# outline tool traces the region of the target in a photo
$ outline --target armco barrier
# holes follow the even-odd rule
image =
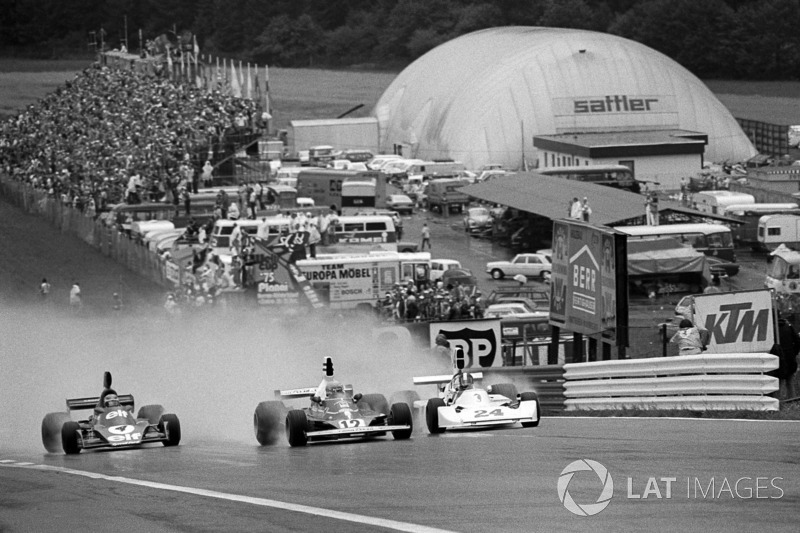
[[[652,359],[622,360],[568,364],[564,366],[566,410],[645,409],[732,410],[779,410],[779,401],[766,395],[779,389],[778,379],[764,374],[778,368],[778,357],[765,353],[694,355]]]
[[[519,392],[533,391],[538,394],[541,409],[543,414],[553,414],[563,411],[565,407],[564,380],[564,369],[562,365],[542,365],[540,366],[514,367],[494,367],[481,369],[484,375],[483,382],[489,384],[507,382],[514,383],[517,387]]]

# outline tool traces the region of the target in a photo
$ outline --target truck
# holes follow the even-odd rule
[[[338,254],[320,255],[316,258],[298,260],[295,265],[328,306],[334,309],[353,309],[373,312],[378,306],[379,301],[387,292],[391,292],[396,284],[411,281],[420,286],[427,284],[430,278],[431,257],[429,252],[409,253],[387,252],[378,252],[365,254]]]
[[[347,207],[353,207],[357,205],[370,209],[384,209],[386,205],[386,182],[379,172],[324,169],[320,168],[304,168],[297,176],[297,193],[298,197],[312,198],[316,206],[334,207],[337,211],[341,212],[343,208],[343,185],[345,181],[372,185],[369,198],[358,196],[363,192],[363,188],[357,187],[351,188],[355,195],[347,197],[351,204]]]
[[[757,249],[761,251],[773,251],[782,244],[790,248],[797,248],[800,244],[800,215],[790,214],[776,214],[772,215],[764,215],[758,220]]]
[[[427,188],[427,202],[428,208],[432,211],[438,211],[443,214],[448,214],[452,212],[463,212],[465,208],[470,202],[469,196],[459,190],[460,188],[470,184],[469,180],[458,178],[444,178],[440,179],[435,179],[430,181]]]
[[[737,204],[726,206],[723,215],[742,221],[741,225],[733,225],[731,229],[734,240],[739,246],[748,246],[758,250],[758,228],[759,220],[764,216],[768,215],[787,214],[800,215],[800,207],[795,203],[757,203],[753,204]]]

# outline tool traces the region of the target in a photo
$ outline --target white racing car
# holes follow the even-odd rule
[[[439,396],[429,399],[425,404],[425,414],[427,426],[431,434],[438,434],[450,429],[473,428],[477,427],[510,425],[520,422],[523,427],[537,427],[540,420],[540,411],[538,398],[536,392],[525,392],[518,394],[515,386],[509,383],[492,385],[487,389],[476,387],[474,381],[482,379],[482,373],[471,374],[458,369],[454,376],[446,375],[414,377],[415,385],[436,384],[439,388]]]

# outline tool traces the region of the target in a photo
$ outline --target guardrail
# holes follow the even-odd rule
[[[565,405],[567,410],[669,409],[706,410],[739,410],[778,411],[780,401],[766,395],[779,390],[778,379],[764,374],[779,367],[778,357],[764,353],[742,353],[681,356],[655,359],[621,360],[568,364],[564,365],[564,385]]]

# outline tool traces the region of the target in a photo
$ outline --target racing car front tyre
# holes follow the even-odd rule
[[[294,409],[289,411],[286,418],[286,433],[290,446],[295,447],[305,446],[307,442],[307,438],[306,431],[308,422],[305,412],[301,410]]]
[[[529,427],[538,427],[540,420],[540,412],[538,396],[535,392],[523,392],[520,396],[520,402],[529,401],[536,401],[536,410],[537,418],[535,421],[521,422],[522,426],[526,428]]]
[[[157,426],[159,431],[166,433],[167,439],[163,443],[164,446],[176,446],[180,443],[181,437],[181,426],[178,417],[174,414],[165,414],[161,416]]]
[[[48,413],[43,419],[41,428],[43,445],[49,453],[57,453],[62,449],[60,440],[61,430],[65,422],[70,421],[69,415],[64,412]]]
[[[63,450],[66,454],[76,454],[80,453],[80,445],[78,435],[79,430],[80,432],[80,426],[79,422],[69,421],[64,423],[61,429],[62,446]]]
[[[281,422],[285,415],[286,409],[281,401],[265,401],[259,403],[254,413],[254,430],[256,438],[260,445],[272,445],[276,443],[278,438]]]
[[[438,409],[445,406],[444,400],[440,398],[432,398],[428,400],[426,407],[426,421],[428,429],[431,434],[438,434],[442,433],[446,430],[440,427],[438,421]]]
[[[413,418],[411,410],[406,403],[400,402],[392,405],[391,407],[388,425],[408,425],[410,429],[404,430],[397,430],[391,432],[395,440],[402,440],[410,438],[413,431]]]
[[[503,383],[499,384],[491,385],[491,394],[498,394],[506,397],[513,401],[517,399],[518,392],[516,386],[510,383]]]
[[[410,390],[403,390],[393,393],[390,398],[390,401],[392,404],[400,402],[406,403],[413,412],[414,407],[414,403],[420,399],[419,395],[416,391]]]
[[[139,419],[147,419],[150,424],[158,424],[161,417],[164,412],[163,406],[156,404],[151,405],[146,405],[141,407],[138,412],[137,417]]]
[[[362,406],[367,404],[371,410],[389,416],[389,405],[385,396],[381,394],[364,394],[358,403]]]

